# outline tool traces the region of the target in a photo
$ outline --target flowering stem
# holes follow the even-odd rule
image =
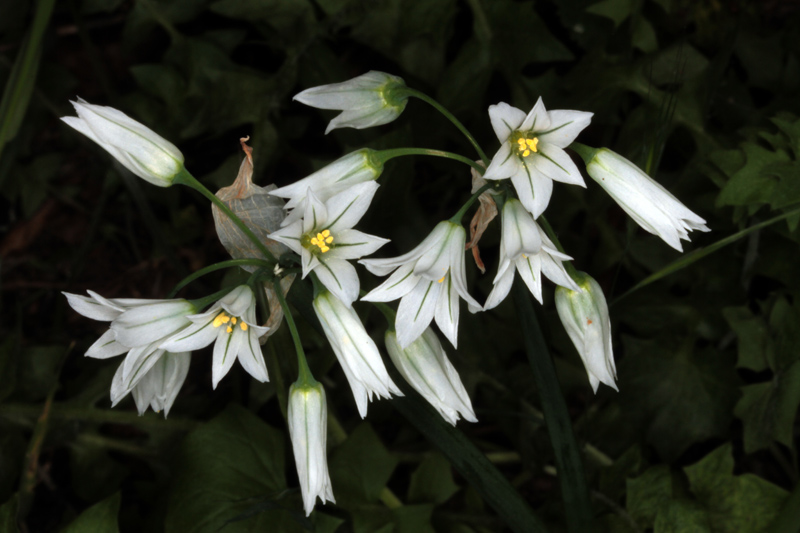
[[[462,123],[451,113],[437,101],[423,93],[414,89],[409,88],[405,88],[403,92],[408,96],[415,97],[427,103],[436,109],[454,124],[467,138],[476,150],[485,166],[488,167],[490,161],[475,139]]]
[[[549,436],[554,449],[558,477],[560,482],[569,531],[573,533],[591,533],[593,515],[582,461],[572,428],[571,422],[551,357],[546,346],[527,288],[518,276],[514,281],[513,292],[514,300],[524,336],[525,347],[540,397]]]
[[[221,210],[248,238],[262,253],[267,260],[274,264],[278,262],[274,256],[259,239],[233,211],[221,200],[204,186],[184,168],[174,179],[174,183],[179,183],[190,187],[199,192],[207,198]]]
[[[544,215],[540,215],[537,221],[547,234],[548,236],[555,245],[558,251],[562,253],[566,253],[555,232],[549,222]],[[564,265],[567,272],[574,281],[578,281],[577,275],[578,273],[572,262],[565,261],[561,264]]]
[[[384,163],[389,160],[396,157],[410,155],[427,155],[447,158],[462,162],[477,170],[482,176],[486,169],[479,164],[461,155],[450,152],[430,149],[416,148],[399,148],[394,149],[382,150],[378,152],[378,156]]]
[[[464,204],[454,216],[450,218],[450,222],[457,224],[460,224],[462,219],[471,205],[477,200],[482,193],[494,186],[492,183],[488,183],[483,186],[471,196],[469,200]]]
[[[243,259],[237,259],[220,262],[206,267],[195,272],[180,281],[167,296],[168,299],[174,298],[179,291],[193,281],[209,273],[222,269],[243,266],[256,266],[268,268],[272,268],[273,265],[264,260],[253,258],[247,258]]]
[[[318,382],[314,378],[308,365],[297,328],[288,305],[282,291],[279,279],[273,280],[273,285],[276,295],[283,310],[284,317],[291,333],[295,346],[298,363],[298,385],[314,385]]]

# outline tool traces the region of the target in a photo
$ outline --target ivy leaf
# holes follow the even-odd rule
[[[732,455],[732,445],[728,443],[713,451],[699,462],[684,469],[689,480],[691,489],[701,504],[708,510],[710,522],[717,533],[760,533],[766,530],[777,515],[788,494],[785,490],[752,474],[733,475],[734,463]]]
[[[121,494],[118,492],[110,497],[94,505],[83,512],[63,530],[63,533],[93,533],[97,532],[118,533],[119,529],[118,524],[118,517],[121,499]]]
[[[712,533],[708,514],[700,505],[695,502],[679,499],[665,501],[660,508],[655,520],[654,529],[654,533]]]
[[[639,477],[627,480],[627,509],[630,514],[643,529],[653,527],[654,521],[662,506],[672,498],[672,477],[669,467],[665,465],[658,465],[647,470]]]
[[[452,468],[449,462],[439,453],[434,453],[423,460],[412,475],[408,493],[408,501],[417,503],[428,502],[442,504],[458,491],[459,487],[453,482]]]
[[[746,368],[758,372],[765,370],[770,367],[770,362],[774,360],[772,353],[772,344],[770,332],[767,324],[763,317],[756,315],[746,306],[725,308],[722,312],[732,331],[736,334],[738,342],[738,351],[737,368]]]
[[[377,502],[397,463],[397,459],[384,447],[379,438],[369,424],[363,422],[332,454],[329,463],[332,485],[336,487],[336,499],[339,506],[346,508],[357,508],[367,504]]]

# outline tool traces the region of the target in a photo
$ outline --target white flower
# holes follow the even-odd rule
[[[500,148],[492,160],[483,177],[488,180],[494,180],[510,178],[522,203],[537,219],[549,204],[553,186],[553,180],[586,187],[579,170],[564,150],[590,122],[593,113],[567,110],[555,110],[547,112],[540,97],[536,104],[528,114],[505,103],[489,106],[489,112],[492,126],[501,144]]]
[[[157,186],[166,187],[171,185],[175,176],[184,170],[184,157],[177,147],[148,128],[114,108],[89,104],[80,98],[78,102],[72,102],[79,117],[61,117],[62,121],[94,141],[114,157],[123,165],[136,175]]]
[[[325,391],[320,382],[313,385],[294,383],[290,388],[287,418],[306,516],[310,515],[319,496],[323,503],[327,501],[335,503],[328,469],[326,452],[327,430],[327,407]]]
[[[246,284],[237,287],[215,303],[208,311],[188,317],[192,324],[185,329],[159,344],[160,349],[175,352],[191,351],[205,347],[214,342],[212,369],[212,382],[214,390],[220,381],[230,370],[237,358],[244,369],[259,382],[268,382],[268,374],[259,343],[259,338],[270,329],[257,325],[255,309],[256,301],[252,290]]]
[[[600,382],[618,390],[615,383],[616,371],[611,342],[611,334],[610,321],[607,304],[601,288],[597,282],[586,273],[580,272],[579,276],[583,279],[576,280],[583,292],[577,292],[558,286],[555,295],[555,302],[560,319],[584,363],[592,388],[596,392]]]
[[[165,351],[158,346],[171,336],[184,329],[190,324],[189,315],[197,311],[196,305],[183,299],[167,300],[120,299],[106,299],[95,293],[89,291],[90,297],[64,293],[73,309],[87,317],[111,323],[109,328],[87,351],[85,356],[104,359],[127,353],[126,357],[118,369],[111,387],[111,399],[114,406],[140,383],[163,358]],[[169,388],[169,394],[177,394],[180,386]],[[144,412],[139,401],[140,414]],[[167,405],[159,402],[153,405]]]
[[[348,260],[356,259],[370,254],[389,241],[351,228],[363,217],[378,187],[377,183],[371,181],[353,186],[322,203],[313,191],[309,190],[303,218],[274,233],[270,234],[270,238],[282,243],[301,256],[304,279],[312,270],[326,288],[348,306],[359,296],[360,283],[355,268]]]
[[[396,319],[397,338],[401,347],[407,347],[420,336],[434,318],[444,334],[456,348],[459,314],[459,296],[476,309],[481,307],[469,294],[466,287],[465,263],[464,258],[466,233],[462,225],[443,220],[413,251],[395,258],[360,260],[369,271],[379,276],[386,275],[397,269],[384,283],[362,298],[366,301],[385,302],[401,298]]]
[[[112,381],[111,394],[113,407],[131,391],[140,416],[144,414],[149,406],[156,412],[163,411],[166,418],[185,380],[188,373],[191,357],[190,352],[174,353],[157,350],[160,354],[156,362],[136,383],[131,389],[127,389],[124,383],[124,364],[120,365]]]
[[[651,178],[630,161],[610,150],[604,148],[586,154],[588,173],[620,206],[630,216],[645,230],[660,237],[670,246],[677,250],[682,251],[681,239],[689,241],[688,232],[694,230],[706,232],[711,230],[705,225],[705,220],[691,211],[663,187]]]
[[[349,382],[361,417],[365,417],[367,413],[367,405],[374,395],[389,399],[392,393],[401,397],[403,394],[389,376],[376,345],[366,331],[354,309],[344,304],[328,291],[322,291],[314,299],[313,304],[315,312]]]
[[[272,190],[268,194],[287,199],[285,209],[296,209],[307,196],[308,191],[312,189],[318,200],[323,202],[353,186],[360,183],[377,180],[383,170],[383,163],[376,156],[374,150],[364,148],[346,155],[308,176],[290,185]],[[297,209],[280,224],[285,227],[303,215],[304,209]]]
[[[516,272],[518,272],[534,297],[542,304],[542,273],[556,284],[576,291],[580,290],[564,268],[562,262],[572,258],[558,251],[556,247],[534,220],[532,216],[523,206],[519,200],[509,198],[502,207],[502,228],[500,250],[500,262],[497,274],[493,282],[494,286],[484,306],[484,310],[492,309],[501,303],[510,291]]]
[[[430,403],[450,424],[455,425],[460,416],[471,422],[477,422],[469,397],[456,370],[449,360],[437,336],[431,329],[427,328],[421,336],[404,349],[399,346],[395,331],[387,331],[385,337],[387,350],[393,362],[406,381]]]
[[[404,81],[399,77],[376,71],[372,71],[342,83],[329,84],[308,89],[296,95],[293,99],[315,108],[342,110],[343,112],[331,120],[326,130],[326,134],[336,128],[349,127],[361,129],[388,123],[396,119],[403,111],[407,102],[407,96],[397,94],[398,90],[406,87]]]

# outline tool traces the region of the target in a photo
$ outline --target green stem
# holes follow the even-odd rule
[[[291,333],[295,346],[298,363],[298,383],[301,385],[314,385],[318,382],[314,378],[311,372],[306,359],[299,334],[289,308],[282,291],[280,280],[276,279],[273,283],[274,289],[280,304],[283,310],[284,317]]]
[[[194,429],[200,424],[194,421],[172,417],[166,419],[154,413],[141,416],[134,412],[106,409],[100,409],[89,407],[78,407],[64,403],[52,403],[51,418],[72,421],[78,421],[100,423],[125,424],[146,428],[157,428],[166,430],[187,431]],[[0,417],[13,420],[21,417],[26,419],[39,416],[43,411],[39,405],[9,404],[0,405]]]
[[[488,183],[483,186],[471,196],[469,200],[464,204],[454,216],[450,218],[450,222],[457,224],[460,224],[462,219],[466,213],[466,212],[471,206],[479,197],[482,193],[496,185],[493,183]]]
[[[593,515],[581,457],[572,429],[571,422],[551,357],[548,351],[527,289],[523,282],[518,277],[514,280],[513,293],[521,328],[524,333],[525,346],[540,396],[550,439],[554,449],[558,478],[561,486],[568,527],[570,533],[591,533]]]
[[[485,166],[488,167],[490,161],[475,139],[462,123],[451,113],[443,106],[435,100],[422,92],[409,88],[405,88],[404,93],[408,96],[417,98],[427,103],[436,109],[455,125],[467,138],[476,150]]]
[[[205,275],[218,270],[235,267],[246,266],[256,266],[268,268],[273,268],[273,265],[264,260],[252,258],[237,259],[220,262],[206,267],[197,271],[180,281],[167,296],[168,299],[174,298],[179,291],[193,281]]]
[[[246,225],[226,204],[210,191],[195,178],[184,168],[174,179],[174,183],[178,183],[188,186],[201,193],[227,215],[232,222],[251,240],[262,253],[266,259],[274,264],[278,262],[274,256],[252,231]]]
[[[379,157],[382,163],[396,157],[411,155],[426,155],[446,158],[458,161],[466,164],[473,168],[482,175],[485,171],[485,167],[468,158],[455,153],[445,151],[420,148],[398,148],[394,149],[382,150],[377,152],[377,157]]]
[[[537,221],[547,234],[548,236],[555,245],[558,251],[562,253],[566,253],[563,246],[558,238],[556,233],[544,215],[540,215]],[[574,281],[578,282],[578,272],[571,261],[563,261],[562,264],[565,268],[567,272]]]

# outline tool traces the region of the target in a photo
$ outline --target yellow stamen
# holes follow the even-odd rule
[[[234,326],[237,322],[237,318],[236,317],[232,317],[231,320],[231,322]]]
[[[538,137],[528,138],[526,137],[527,133],[517,132],[514,134],[520,136],[516,139],[517,147],[516,145],[517,154],[522,157],[527,157],[533,153],[538,152],[538,145],[539,141]]]
[[[446,277],[446,275],[444,276],[440,279],[439,278],[438,283],[442,283]]]
[[[232,328],[231,326],[227,326],[226,331],[227,333],[231,333],[232,332]]]
[[[216,316],[213,322],[213,326],[216,328],[220,327],[221,324],[226,323],[230,320],[230,317],[224,312],[222,312]]]
[[[248,327],[248,326],[243,320],[240,324],[240,328],[244,331],[247,331]]]
[[[330,230],[325,229],[321,232],[317,233],[315,237],[312,237],[309,241],[311,245],[316,246],[320,249],[321,253],[327,253],[331,248],[327,245],[334,241],[334,238],[331,234]]]

